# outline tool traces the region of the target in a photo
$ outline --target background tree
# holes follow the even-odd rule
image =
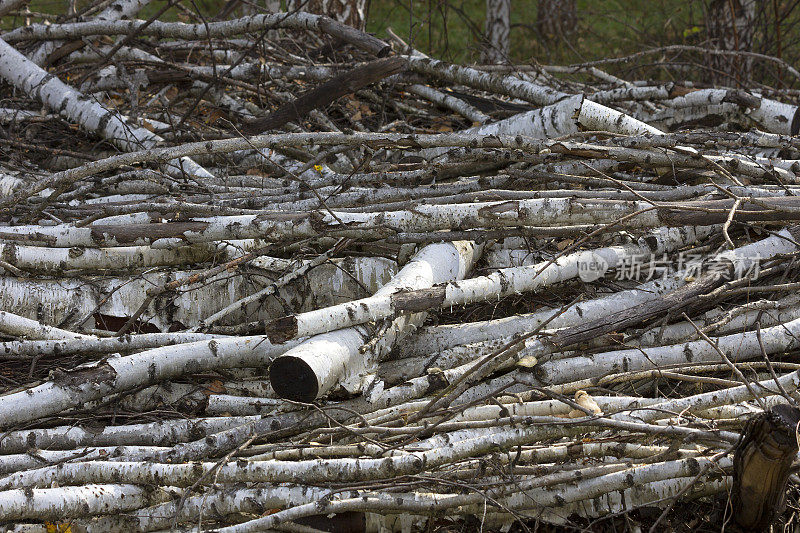
[[[713,0],[708,6],[706,13],[706,28],[710,46],[718,50],[741,51],[752,51],[754,42],[756,11],[757,3],[753,0]],[[752,59],[738,55],[708,55],[707,65],[711,70],[711,78],[714,83],[732,84],[734,80],[740,85],[751,76],[752,64]]]
[[[536,27],[541,37],[546,40],[552,40],[562,35],[570,34],[576,29],[577,23],[577,7],[576,0],[538,0],[537,17]]]
[[[507,62],[510,45],[510,0],[486,0],[485,44],[482,53],[482,63],[494,64]]]

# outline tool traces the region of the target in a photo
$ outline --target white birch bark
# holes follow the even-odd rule
[[[338,230],[347,235],[347,230],[341,228],[342,223],[355,227],[354,234],[370,234],[366,231],[357,231],[359,226],[374,227],[389,226],[402,231],[415,232],[434,231],[459,227],[464,229],[487,227],[572,225],[612,223],[627,215],[633,215],[619,225],[629,228],[650,228],[664,226],[663,222],[649,201],[612,201],[563,198],[527,199],[504,202],[485,202],[461,204],[419,205],[407,210],[372,213],[355,213],[343,211],[321,211],[289,217],[277,215],[248,215],[199,218],[175,229],[175,237],[158,237],[148,228],[138,229],[129,225],[95,225],[80,228],[70,224],[50,226],[11,226],[4,231],[9,235],[35,235],[54,238],[51,247],[149,245],[156,249],[172,248],[182,245],[219,240],[259,238],[274,240],[299,239],[318,236],[327,230]]]
[[[578,154],[593,153],[595,158],[616,160],[640,164],[648,168],[656,167],[717,168],[708,162],[727,165],[734,174],[762,179],[765,170],[758,164],[745,164],[739,159],[721,156],[708,156],[697,158],[690,149],[686,155],[649,150],[639,150],[565,141],[544,141],[530,140],[523,136],[510,136],[469,138],[459,134],[415,135],[384,133],[354,133],[350,134],[323,132],[313,134],[299,133],[264,135],[243,139],[230,139],[182,144],[178,146],[116,155],[51,175],[49,179],[41,180],[28,191],[0,202],[5,205],[26,199],[48,188],[65,186],[97,173],[139,163],[155,161],[164,162],[177,158],[202,154],[227,153],[253,149],[298,146],[305,146],[311,143],[322,146],[335,145],[376,145],[383,148],[387,143],[402,150],[412,145],[415,150],[444,146],[478,148],[505,148],[537,153],[548,150],[566,154]],[[797,176],[781,170],[774,173],[788,183],[798,182]],[[778,147],[784,146],[766,134],[759,134],[759,142],[774,144]],[[331,175],[331,183],[342,182],[341,176]]]
[[[560,490],[551,490],[540,488],[536,480],[523,480],[520,484],[521,492],[506,498],[499,498],[505,509],[547,510],[575,502],[589,501],[607,493],[620,491],[626,496],[627,503],[633,506],[670,499],[679,493],[673,480],[695,477],[698,473],[717,465],[721,468],[731,468],[731,459],[722,459],[716,463],[704,458],[688,459],[638,466],[625,470],[579,481]],[[330,514],[348,511],[364,511],[420,513],[426,514],[458,507],[453,511],[457,514],[482,514],[486,509],[485,495],[475,494],[464,496],[442,494],[398,493],[365,495],[356,498],[327,501],[323,508],[317,503],[299,506],[264,517],[220,529],[222,533],[245,533],[259,531],[278,526],[282,523],[318,513],[322,510]],[[491,495],[502,494],[502,489],[495,489]],[[631,490],[632,494],[625,495],[625,489]],[[677,484],[681,488],[686,485]]]
[[[260,416],[250,417],[221,417],[163,420],[151,423],[107,426],[98,431],[74,426],[59,426],[48,428],[11,431],[5,433],[6,438],[0,441],[0,454],[22,454],[33,448],[53,450],[73,450],[93,446],[173,446],[177,443],[208,436],[259,420]]]
[[[602,278],[610,271],[627,264],[645,264],[652,259],[652,253],[670,252],[680,246],[694,244],[697,237],[708,233],[692,231],[686,233],[661,231],[639,240],[641,244],[606,247],[578,252],[559,257],[553,261],[543,261],[533,265],[502,269],[488,275],[453,282],[433,287],[442,291],[441,301],[436,303],[438,308],[461,305],[528,292],[536,291],[551,285],[580,277],[586,283]]]
[[[706,12],[706,25],[708,38],[714,48],[733,51],[751,51],[753,44],[757,2],[753,0],[712,0],[708,5]],[[752,58],[741,56],[737,54],[726,55],[708,54],[706,58],[710,76],[713,83],[723,83],[727,85],[745,84],[749,81],[752,65]]]
[[[71,269],[92,270],[124,270],[136,268],[148,268],[158,266],[174,266],[207,262],[220,255],[224,247],[216,243],[206,243],[165,250],[152,249],[148,246],[142,246],[103,248],[87,248],[75,249],[35,246],[29,246],[22,244],[0,243],[0,254],[7,263],[26,271],[60,273]]]
[[[287,0],[287,11],[292,12],[296,10],[301,10],[321,15],[326,15],[337,21],[363,31],[366,20],[366,0]]]
[[[545,86],[532,83],[513,76],[486,73],[475,69],[446,63],[429,57],[412,54],[408,58],[411,69],[419,73],[435,77],[453,83],[465,85],[489,92],[504,94],[530,102],[536,105],[551,105],[571,95]]]
[[[565,383],[623,371],[632,371],[655,368],[665,365],[676,365],[703,362],[721,362],[722,358],[717,350],[726,354],[731,361],[742,361],[761,356],[762,349],[755,331],[712,338],[717,347],[712,346],[705,340],[695,341],[674,345],[626,350],[618,350],[596,354],[575,357],[542,363],[537,369],[537,376],[546,383],[555,384]],[[789,350],[798,345],[797,336],[800,332],[800,319],[794,321],[760,330],[764,350],[768,355]]]
[[[437,90],[425,85],[418,84],[414,84],[407,87],[408,91],[424,98],[436,104],[460,114],[471,121],[476,125],[483,124],[489,121],[490,117],[462,100]]]
[[[118,21],[106,21],[100,20],[63,24],[36,24],[6,32],[0,37],[7,42],[12,43],[23,40],[36,39],[46,40],[69,39],[100,35],[126,35],[135,32],[140,35],[157,37],[162,39],[205,40],[212,38],[224,38],[247,33],[256,33],[266,29],[285,28],[328,32],[336,36],[347,35],[361,37],[353,41],[368,52],[377,53],[385,51],[387,45],[356,30],[341,25],[332,27],[331,20],[324,16],[302,12],[265,14],[250,16],[224,21],[195,24],[155,21],[145,27],[146,21],[142,20]]]
[[[173,497],[169,490],[139,487],[132,485],[97,485],[92,484],[84,486],[36,489],[29,490],[15,489],[0,492],[0,516],[5,520],[39,519],[60,521],[67,517],[72,517],[130,511],[158,503]]]
[[[198,333],[157,333],[132,335],[128,334],[121,337],[94,337],[75,333],[64,330],[64,340],[21,340],[0,342],[0,359],[13,360],[25,360],[40,356],[63,356],[79,354],[96,354],[127,353],[171,345],[210,340],[217,338],[222,338],[226,336]],[[16,330],[7,333],[18,337],[37,338],[34,336],[20,333]],[[53,338],[48,332],[47,338]]]
[[[152,349],[134,355],[110,358],[100,363],[79,367],[73,371],[64,373],[53,380],[20,392],[3,395],[0,404],[0,427],[7,428],[14,425],[53,415],[115,393],[124,392],[149,384],[177,377],[186,373],[225,367],[266,365],[277,355],[292,347],[292,342],[276,348],[265,337],[241,337],[233,339],[220,339]]]
[[[554,310],[544,310],[530,315],[462,325],[442,326],[421,331],[409,345],[404,346],[405,353],[409,355],[425,355],[457,345],[512,336],[520,331],[531,331],[544,321],[552,317]],[[547,325],[551,328],[558,328],[573,325],[608,314],[609,309],[622,309],[656,298],[686,283],[686,276],[691,273],[685,270],[656,281],[648,282],[633,290],[625,291],[572,306],[554,318]],[[750,270],[761,261],[775,255],[795,252],[795,247],[787,229],[767,238],[718,255],[715,260],[730,260],[734,267],[734,271],[739,274]],[[652,237],[642,239],[657,250],[660,245],[657,237],[654,243]]]
[[[761,98],[761,105],[757,108],[749,111],[748,117],[757,123],[760,127],[769,132],[785,135],[797,135],[800,127],[800,119],[798,116],[798,106],[788,104],[765,98]]]
[[[554,426],[548,427],[532,426],[521,428],[513,428],[452,442],[443,447],[412,454],[399,455],[378,459],[338,459],[291,461],[247,461],[227,463],[219,468],[212,462],[173,464],[142,462],[82,462],[66,463],[13,474],[0,478],[0,490],[19,488],[49,486],[53,480],[63,485],[70,484],[103,483],[112,478],[117,482],[186,486],[193,483],[206,472],[216,469],[215,479],[217,483],[258,482],[284,483],[301,479],[306,483],[324,483],[333,478],[340,482],[365,480],[414,474],[469,457],[483,454],[498,448],[502,449],[537,442],[546,434],[557,434],[565,428]],[[689,428],[674,428],[688,435],[703,433]],[[553,418],[545,418],[552,423]]]
[[[713,331],[716,335],[735,332],[743,330],[758,323],[762,327],[767,327],[791,321],[800,318],[800,298],[793,295],[777,301],[763,300],[749,303],[728,311],[716,309],[707,312],[700,317],[693,319],[692,323],[684,321],[660,327],[656,327],[644,332],[640,336],[634,333],[631,339],[627,341],[642,346],[652,346],[677,343],[685,340],[698,338],[696,326],[707,331],[708,327],[715,326]]]
[[[710,114],[713,108],[728,103],[737,107],[728,109],[738,109],[742,115],[748,117],[762,129],[768,132],[785,135],[796,134],[791,127],[798,127],[796,117],[798,107],[771,99],[763,97],[757,93],[750,94],[726,89],[701,89],[663,102],[671,108],[698,108],[698,112]]]
[[[67,328],[88,317],[83,326],[93,328],[95,312],[109,317],[126,318],[132,316],[146,301],[147,291],[203,272],[203,270],[185,271],[134,273],[128,276],[114,277],[108,276],[92,277],[91,285],[78,278],[60,279],[0,277],[0,307],[29,319],[35,317],[44,324],[62,324]],[[203,319],[234,303],[236,309],[228,314],[224,321],[242,320],[246,316],[260,321],[285,314],[285,306],[277,299],[257,299],[243,307],[236,304],[250,295],[276,285],[265,275],[263,285],[257,277],[232,276],[226,271],[207,280],[201,285],[190,285],[174,294],[167,294],[150,302],[139,319],[165,332],[177,322],[188,328],[198,327]],[[362,257],[350,260],[336,259],[333,264],[320,265],[308,271],[304,277],[289,284],[278,287],[277,296],[292,303],[293,308],[302,311],[316,307],[340,304],[362,296],[365,290],[376,291],[395,273],[396,265],[393,261],[381,258]],[[264,264],[257,259],[252,264],[257,267]],[[238,257],[238,252],[231,252],[230,258]]]
[[[372,296],[342,304],[293,315],[278,319],[280,330],[276,332],[276,338],[283,337],[284,331],[291,338],[303,337],[328,332],[393,316],[392,295],[403,291],[429,287],[443,279],[463,279],[471,269],[482,249],[466,241],[458,241],[451,244],[447,243],[428,245],[417,253],[412,260],[385,285]]]
[[[158,453],[162,453],[169,449],[161,447],[139,447],[108,446],[104,447],[88,447],[81,450],[32,450],[28,453],[4,455],[0,457],[0,471],[3,475],[41,467],[45,464],[53,464],[77,459],[86,460],[108,460],[123,461],[132,460],[137,461],[146,460]]]
[[[545,321],[551,319],[556,309],[544,309],[533,313],[485,321],[452,325],[434,326],[423,328],[404,347],[404,353],[408,356],[424,356],[457,346],[511,337],[517,333],[532,331]],[[609,309],[622,309],[653,300],[685,284],[684,276],[670,275],[661,279],[645,283],[634,289],[623,291],[570,306],[547,324],[550,328],[566,327],[597,318],[607,313]]]
[[[75,520],[75,528],[86,533],[105,533],[109,531],[152,531],[162,529],[171,530],[174,523],[195,522],[196,517],[208,513],[210,509],[221,515],[240,513],[260,514],[264,508],[274,508],[289,507],[317,501],[329,495],[329,489],[305,486],[281,485],[267,485],[257,488],[223,488],[188,497],[180,508],[177,502],[167,502],[143,509],[135,513],[110,515],[90,520]]]
[[[215,323],[236,310],[245,310],[249,304],[262,301],[268,296],[277,292],[279,288],[295,280],[304,276],[312,269],[323,264],[331,259],[333,249],[328,252],[321,254],[316,258],[303,264],[289,272],[264,288],[239,300],[232,302],[213,314],[201,320],[196,329],[209,326]]]
[[[632,417],[649,422],[669,417],[669,413],[681,413],[688,410],[705,410],[726,405],[736,405],[752,399],[775,395],[783,389],[787,394],[797,396],[796,393],[800,384],[800,371],[795,371],[776,378],[771,378],[758,382],[752,382],[745,385],[674,399],[669,399],[651,405],[649,409],[633,414]],[[724,349],[725,344],[720,338],[720,349]],[[784,403],[788,403],[789,399],[784,399]],[[792,331],[797,331],[796,325]],[[749,347],[745,347],[746,352]]]
[[[72,332],[51,326],[45,325],[33,320],[5,311],[0,311],[0,332],[8,335],[30,339],[45,339],[49,340],[56,339],[88,339],[88,336]]]
[[[89,99],[45,71],[0,39],[0,76],[17,88],[41,101],[50,108],[56,110],[66,118],[76,122],[89,132],[97,133],[125,151],[135,151],[154,147],[162,139],[145,128],[128,125],[118,113],[108,110],[100,104]],[[180,175],[186,173],[197,178],[208,177],[212,175],[188,157],[183,157],[168,164],[167,168],[173,173]]]
[[[390,316],[378,312],[391,303],[392,294],[404,288],[429,286],[443,279],[463,279],[471,269],[481,250],[471,242],[459,241],[454,243],[433,244],[422,249],[394,278],[371,297],[287,318],[291,320],[291,336],[287,338],[303,337],[321,332],[331,332],[312,337],[295,348],[288,351],[270,367],[270,379],[274,390],[281,396],[310,401],[326,393],[348,375],[364,373],[368,364],[367,355],[358,350],[370,337],[363,328],[350,328],[349,326]],[[420,324],[423,317],[413,315],[403,319],[396,327],[396,335],[400,337]]]
[[[151,1],[149,0],[115,0],[93,19],[97,21],[116,21],[122,19],[128,19],[136,14]],[[55,41],[45,43],[38,47],[34,53],[30,55],[30,59],[37,65],[42,66],[49,55],[63,43]]]

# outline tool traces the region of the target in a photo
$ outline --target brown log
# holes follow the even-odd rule
[[[791,465],[798,452],[798,445],[796,432],[800,419],[800,409],[787,405],[778,405],[766,412],[753,416],[747,423],[734,455],[734,470],[732,495],[733,519],[743,531],[761,532],[767,531],[769,527],[785,508],[786,489]]]
[[[266,117],[249,122],[241,129],[244,133],[253,135],[277,128],[291,121],[298,121],[314,109],[326,106],[341,97],[387,77],[400,72],[405,69],[407,64],[406,60],[400,57],[392,57],[373,61],[336,76],[317,87],[305,93],[293,101],[283,105]]]

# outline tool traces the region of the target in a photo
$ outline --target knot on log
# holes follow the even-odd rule
[[[732,499],[734,521],[744,531],[766,531],[770,525],[783,510],[790,467],[798,451],[796,429],[800,420],[800,410],[787,405],[779,405],[763,413],[753,416],[747,423],[735,451]]]

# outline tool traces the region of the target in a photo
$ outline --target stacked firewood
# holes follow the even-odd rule
[[[392,34],[383,40],[327,18],[299,11],[184,23],[134,19],[144,0],[121,0],[45,23],[29,12],[28,23],[0,35],[0,273],[0,523],[15,531],[362,531],[537,528],[541,524],[656,531],[679,525],[761,528],[785,518],[787,481],[797,449],[795,405],[800,398],[800,280],[800,137],[796,93],[623,79],[593,66],[464,66],[429,58]],[[788,78],[800,73],[775,59]]]

